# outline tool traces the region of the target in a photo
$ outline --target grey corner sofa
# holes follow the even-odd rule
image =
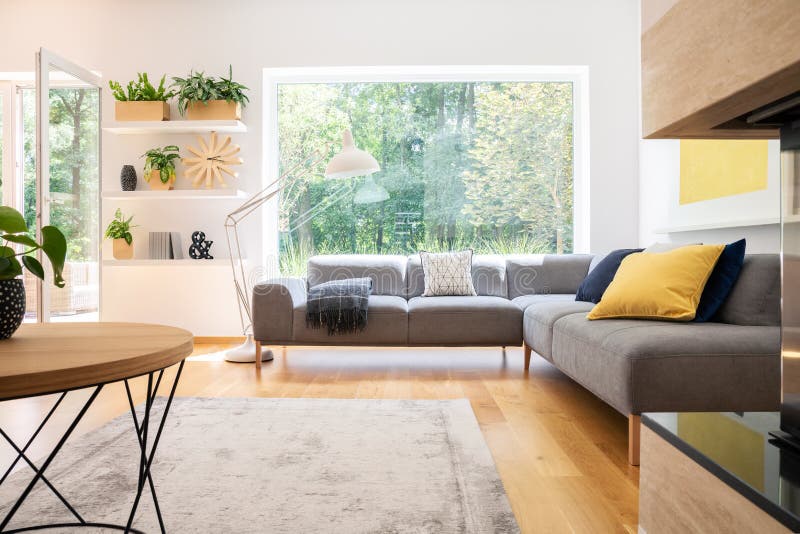
[[[577,288],[601,256],[573,254],[563,255],[474,256],[472,276],[477,296],[423,297],[424,275],[418,256],[360,255],[315,256],[308,261],[307,278],[283,278],[261,281],[253,289],[253,336],[259,344],[286,345],[448,346],[518,346],[524,343],[526,371],[533,351],[537,353],[629,419],[629,462],[638,466],[639,414],[648,411],[754,411],[778,409],[780,384],[780,268],[778,255],[747,255],[740,277],[713,323],[694,323],[636,320],[586,320],[586,315],[594,304],[574,300]],[[306,326],[306,288],[330,280],[367,276],[373,279],[367,327],[360,333],[334,336]]]

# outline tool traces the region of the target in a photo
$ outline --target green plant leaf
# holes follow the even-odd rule
[[[36,248],[39,248],[39,244],[32,238],[26,234],[5,234],[1,236],[3,239],[11,242],[25,245]]]
[[[22,233],[27,232],[27,226],[23,217],[17,210],[6,206],[0,206],[0,231],[8,233]]]
[[[42,228],[42,249],[48,257],[53,267],[54,275],[54,285],[60,288],[64,287],[65,283],[62,274],[66,257],[67,247],[66,239],[61,231],[57,228],[53,226],[46,226]]]
[[[132,235],[130,232],[126,232],[123,237],[128,245],[131,245],[133,240]]]
[[[22,268],[18,260],[12,256],[2,256],[0,259],[0,280],[5,280],[12,279],[22,274]],[[9,247],[0,247],[0,249],[7,248]]]
[[[130,234],[130,228],[136,226],[130,224],[134,216],[131,216],[126,219],[120,208],[118,208],[115,213],[115,217],[108,225],[105,232],[105,237],[108,238],[115,239],[124,238],[126,234]]]
[[[39,278],[43,280],[45,275],[43,266],[35,257],[26,255],[21,257],[22,262],[27,269],[33,274]]]

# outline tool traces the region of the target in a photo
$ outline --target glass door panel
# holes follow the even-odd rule
[[[4,175],[4,168],[5,166],[4,155],[6,131],[7,127],[4,121],[8,120],[5,116],[5,105],[7,104],[5,101],[6,95],[2,92],[0,92],[0,205],[3,205],[3,185],[6,178]]]
[[[54,287],[50,273],[45,281],[32,280],[38,287],[38,321],[95,321],[99,319],[100,261],[100,236],[99,221],[100,199],[100,95],[99,82],[96,76],[42,49],[40,56],[37,132],[41,137],[38,154],[36,196],[38,232],[45,225],[56,225],[65,235],[68,243],[67,258],[63,274],[66,284],[64,288]]]
[[[15,208],[19,210],[23,215],[29,228],[36,228],[37,221],[36,134],[36,91],[34,87],[18,89],[19,128],[18,135],[19,172],[17,179],[22,182],[21,195]],[[39,317],[39,289],[36,279],[26,272],[23,277],[26,294],[26,307],[25,322],[37,322]]]

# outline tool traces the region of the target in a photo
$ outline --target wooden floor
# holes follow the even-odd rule
[[[524,372],[522,348],[509,348],[505,359],[499,349],[396,349],[295,347],[276,351],[274,362],[265,363],[259,375],[252,364],[229,364],[213,353],[226,347],[215,345],[197,345],[194,356],[187,363],[177,393],[183,396],[230,396],[356,398],[469,399],[495,461],[522,532],[636,532],[638,508],[638,469],[627,464],[627,419],[587,392],[544,360],[534,355],[529,374]],[[50,396],[0,403],[0,426],[21,442],[32,431],[55,400]],[[127,411],[127,401],[121,384],[107,386],[76,432],[86,432]],[[33,457],[42,457],[49,449],[88,392],[72,392],[31,451]],[[10,446],[0,444],[0,466],[3,472],[13,457]],[[139,378],[135,388],[137,402],[141,402],[146,381]]]

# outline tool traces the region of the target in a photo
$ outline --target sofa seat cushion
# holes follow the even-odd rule
[[[522,311],[516,304],[504,298],[489,296],[446,296],[442,297],[415,297],[409,300],[408,338],[410,344],[423,345],[520,345],[522,338]]]
[[[298,343],[315,343],[338,345],[403,345],[407,343],[408,318],[408,303],[403,297],[380,295],[370,295],[369,301],[367,325],[362,332],[328,336],[326,328],[314,329],[306,326],[306,305],[305,301],[293,310],[293,342]]]
[[[763,326],[738,326],[720,323],[681,323],[641,320],[618,320],[588,321],[584,314],[572,314],[556,320],[553,330],[552,360],[557,366],[596,395],[624,414],[652,411],[767,411],[778,409],[780,386],[780,332],[778,327]]]
[[[519,306],[523,311],[533,304],[537,304],[551,302],[575,301],[575,294],[534,294],[532,295],[524,295],[514,298],[512,302]]]
[[[577,301],[573,299],[553,299],[548,300],[540,299],[525,308],[523,319],[523,337],[525,342],[538,354],[552,362],[552,350],[553,328],[555,322],[563,317],[576,313],[586,314],[595,305],[589,302]],[[551,297],[559,297],[562,295],[551,295]],[[520,299],[525,297],[517,297]]]

